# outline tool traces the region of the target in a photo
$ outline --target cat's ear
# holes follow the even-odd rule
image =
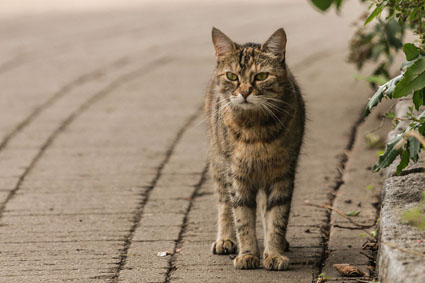
[[[235,48],[235,45],[231,39],[218,29],[214,27],[213,26],[212,33],[212,39],[216,52],[216,57],[220,57],[232,52]]]
[[[287,39],[286,34],[283,28],[279,28],[281,29],[276,30],[265,43],[261,46],[261,50],[267,51],[270,52],[276,56],[281,60],[279,61],[284,61],[285,57]]]

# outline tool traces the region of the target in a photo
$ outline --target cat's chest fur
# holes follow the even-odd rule
[[[230,160],[232,165],[232,171],[242,171],[253,179],[258,179],[259,175],[263,179],[267,176],[274,167],[283,160],[288,160],[290,147],[285,143],[285,139],[288,139],[284,133],[285,129],[282,125],[278,125],[273,121],[267,121],[255,122],[248,124],[242,122],[235,119],[234,115],[229,114],[224,116],[222,123],[227,130],[227,139],[226,143],[231,156]]]

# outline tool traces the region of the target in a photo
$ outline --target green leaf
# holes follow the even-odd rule
[[[367,117],[370,113],[370,110],[374,107],[379,104],[385,95],[386,95],[391,98],[397,83],[403,78],[403,74],[400,75],[392,79],[383,85],[379,87],[377,91],[370,99],[363,114],[363,117]]]
[[[418,90],[414,92],[413,97],[413,101],[416,110],[419,110],[420,106],[424,105],[424,100],[425,96],[424,95],[425,89],[421,89],[423,90]]]
[[[337,8],[338,9],[339,9],[342,3],[342,0],[334,0],[335,4]]]
[[[370,98],[365,110],[363,114],[363,118],[367,117],[370,113],[370,110],[381,102],[384,96],[384,92],[386,89],[386,84],[381,86],[380,86],[375,94]]]
[[[400,33],[402,28],[398,22],[392,19],[391,19],[385,24],[384,29],[385,27],[386,40],[389,45],[394,47],[397,50],[403,47],[403,44],[401,40],[397,35]]]
[[[410,13],[409,17],[409,21],[413,21],[416,15],[416,14],[420,8],[416,8]]]
[[[403,138],[403,134],[399,134],[389,143],[387,145],[385,151],[382,155],[380,155],[378,160],[376,164],[375,164],[373,168],[373,172],[378,172],[380,169],[388,167],[394,160],[402,151],[402,149],[394,149],[394,146]]]
[[[323,279],[326,280],[330,279],[332,277],[327,276],[324,272],[320,274],[319,273],[318,277]]]
[[[420,53],[419,49],[413,44],[411,43],[407,43],[403,45],[403,52],[405,53],[406,57],[407,60],[410,61],[414,59],[418,56],[419,56]]]
[[[384,76],[380,75],[373,75],[366,77],[366,80],[370,83],[375,83],[380,85],[385,84],[387,80]]]
[[[387,81],[387,79],[382,75],[372,75],[365,77],[359,74],[356,74],[354,75],[355,79],[360,80],[364,80],[370,83],[373,83],[381,85],[386,83]]]
[[[425,118],[425,112],[424,110],[421,114],[420,113],[418,117],[415,117],[419,120],[421,120]]]
[[[423,135],[425,135],[425,123],[423,123],[423,124],[419,126],[418,131],[420,133]]]
[[[348,212],[345,214],[348,216],[358,216],[360,213],[360,211],[356,210]]]
[[[394,78],[387,82],[387,90],[385,92],[386,95],[390,98],[394,97],[393,96],[393,94],[398,83],[403,79],[404,75],[404,73],[403,73],[398,76]]]
[[[364,25],[366,25],[370,22],[382,12],[383,8],[382,6],[377,6],[368,17],[366,20]]]
[[[312,3],[318,8],[323,11],[326,11],[331,5],[333,1],[334,0],[311,0]]]
[[[396,174],[399,175],[401,173],[404,168],[408,165],[409,161],[409,151],[407,150],[403,150],[401,154],[401,160],[398,166],[397,165]]]
[[[390,119],[394,119],[395,117],[395,113],[393,112],[386,112],[385,115],[386,118]]]
[[[409,137],[408,139],[408,143],[409,159],[410,159],[416,163],[418,161],[419,157],[419,153],[421,149],[421,144],[419,140],[418,140],[414,137]]]
[[[413,92],[421,89],[425,87],[425,57],[420,57],[414,64],[407,68],[403,78],[397,85],[395,88],[393,95],[394,98],[399,98],[408,95]]]
[[[417,60],[421,58],[423,56],[420,56],[410,61],[403,62],[401,68],[399,69],[404,70],[405,70],[414,64]]]
[[[373,191],[374,188],[373,185],[369,185],[365,188],[369,191]]]

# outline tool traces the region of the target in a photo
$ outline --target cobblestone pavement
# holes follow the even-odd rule
[[[329,256],[350,249],[334,244],[350,242],[356,231],[344,236],[325,238],[320,231],[334,218],[325,210],[304,205],[305,200],[315,203],[345,203],[336,193],[347,176],[346,164],[365,170],[366,165],[351,165],[348,153],[354,148],[360,113],[370,92],[366,84],[353,80],[354,68],[345,62],[348,42],[353,30],[352,22],[363,12],[356,1],[349,1],[339,17],[333,12],[323,15],[313,9],[306,1],[282,1],[244,3],[201,1],[136,5],[132,9],[118,8],[95,11],[79,11],[3,17],[0,21],[0,223],[0,282],[311,282],[317,274],[340,260]],[[206,158],[207,146],[205,123],[202,111],[203,95],[215,64],[210,35],[212,25],[218,27],[237,41],[263,41],[278,27],[284,26],[288,36],[287,59],[305,94],[308,116],[305,144],[299,167],[288,232],[291,266],[287,272],[235,271],[228,256],[213,256],[209,248],[215,237],[216,214],[214,190],[208,171]],[[372,206],[363,221],[375,220],[376,212]],[[161,258],[156,253],[169,250],[172,254]],[[365,265],[365,258],[355,264]],[[354,175],[358,178],[377,178]]]

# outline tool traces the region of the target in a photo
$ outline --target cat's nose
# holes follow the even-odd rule
[[[239,92],[245,99],[250,95],[253,89],[253,87],[249,85],[247,86],[241,86]]]

